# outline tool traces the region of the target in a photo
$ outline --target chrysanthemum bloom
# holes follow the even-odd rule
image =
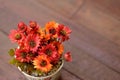
[[[68,52],[64,54],[64,56],[65,60],[69,62],[73,60],[72,59],[70,52]]]
[[[19,42],[17,43],[22,42],[23,38],[24,40],[25,38],[24,34],[17,30],[11,30],[10,35],[9,33],[9,38],[10,38],[12,42]]]
[[[17,60],[19,60],[21,62],[30,62],[31,58],[29,57],[28,52],[26,49],[16,49],[15,54],[17,56],[15,56]]]
[[[71,30],[67,27],[66,26],[59,24],[61,25],[58,25],[57,31],[58,37],[62,39],[62,41],[68,40],[69,38],[69,34],[70,36]]]
[[[27,29],[27,24],[26,26],[24,22],[20,22],[19,24],[18,22],[18,30],[22,32],[25,32]]]
[[[49,44],[43,47],[42,48],[42,49],[39,54],[46,54],[50,61],[51,62],[53,62],[59,59],[59,55],[56,50],[55,46],[52,45],[54,44]]]
[[[47,33],[52,34],[50,35],[55,35],[56,33],[56,29],[58,25],[53,21],[49,22],[48,22],[45,27]]]
[[[36,52],[38,48],[40,43],[40,39],[38,35],[35,35],[29,34],[26,39],[25,41],[25,45],[26,49],[31,51]]]
[[[34,69],[35,68],[42,71],[42,72],[46,72],[46,73],[50,71],[52,68],[52,64],[50,64],[49,60],[46,55],[40,55],[33,60]]]

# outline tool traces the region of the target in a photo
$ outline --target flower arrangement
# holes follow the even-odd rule
[[[23,71],[30,75],[39,76],[45,76],[51,74],[59,68],[61,64],[63,59],[67,61],[71,61],[71,56],[70,52],[65,52],[67,53],[63,54],[64,50],[63,42],[69,39],[69,34],[70,36],[71,31],[68,27],[62,24],[59,24],[53,21],[46,23],[45,27],[43,27],[43,28],[38,25],[37,22],[33,21],[30,21],[28,26],[23,22],[18,23],[18,28],[10,31],[9,37],[13,43],[17,43],[18,47],[9,50],[9,53],[12,58],[10,61],[10,63],[18,67]]]

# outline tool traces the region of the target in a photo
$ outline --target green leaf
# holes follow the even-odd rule
[[[11,57],[13,57],[15,53],[14,50],[15,49],[10,49],[9,52],[8,52]]]
[[[18,62],[19,61],[14,58],[13,58],[8,62],[11,64],[16,65]]]
[[[39,70],[34,71],[39,75],[41,75],[39,76],[43,75],[43,72]]]

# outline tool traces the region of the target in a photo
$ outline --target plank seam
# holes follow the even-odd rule
[[[69,18],[70,19],[79,12],[79,11],[83,6],[85,4],[85,0],[82,1],[84,2],[80,5],[79,6],[72,14]]]
[[[84,79],[76,75],[65,68],[63,66],[63,69],[72,75],[81,80],[85,80]]]

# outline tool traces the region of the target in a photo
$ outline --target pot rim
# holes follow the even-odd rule
[[[62,60],[62,63],[60,67],[53,73],[51,75],[45,76],[41,77],[43,76],[39,77],[32,76],[22,71],[21,70],[19,66],[18,69],[26,76],[31,77],[29,78],[34,78],[39,79],[37,78],[41,79],[40,78],[42,79],[54,76],[56,74],[60,71],[63,66],[64,62],[64,60]]]

